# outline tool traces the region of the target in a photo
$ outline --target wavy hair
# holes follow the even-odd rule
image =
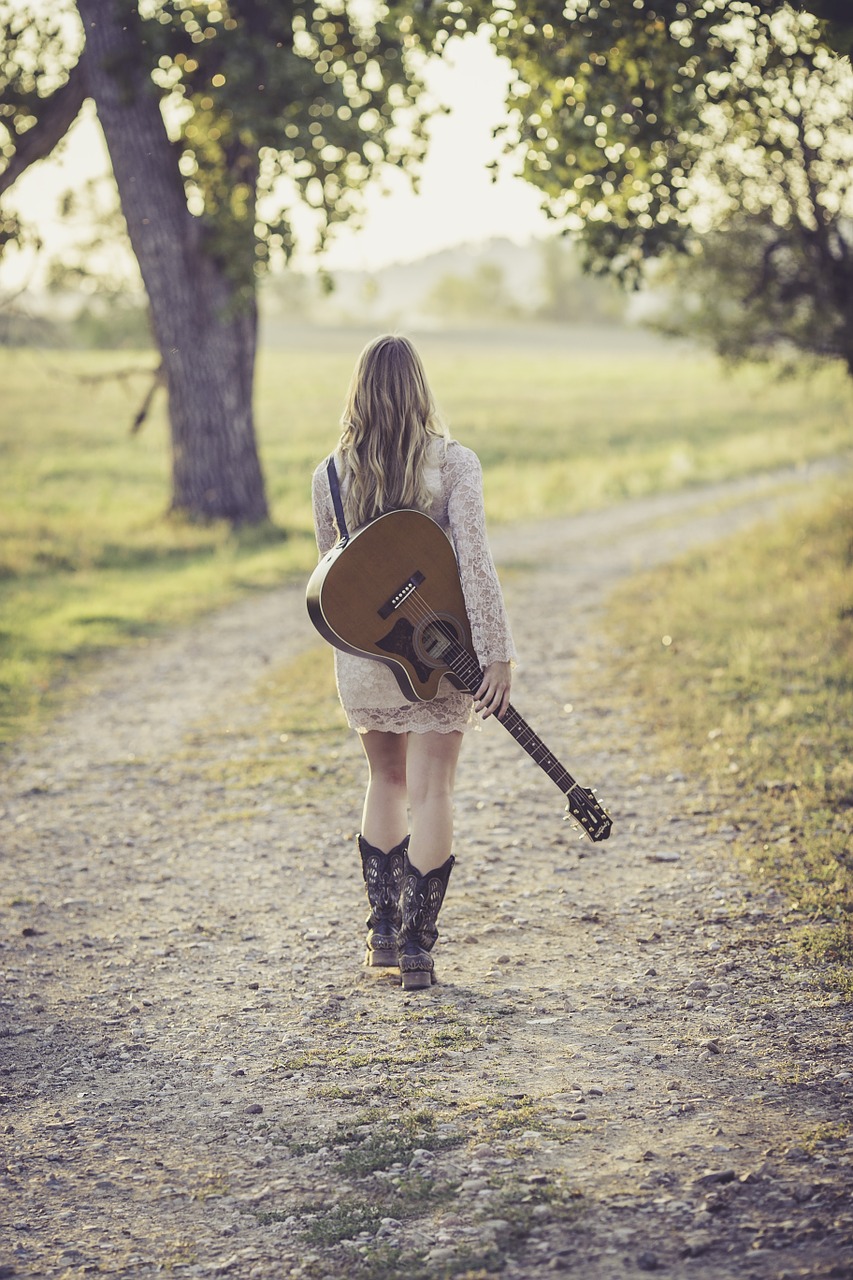
[[[338,446],[349,482],[345,490],[345,510],[350,527],[356,528],[378,515],[400,508],[427,509],[432,498],[425,481],[426,454],[433,437],[448,438],[447,429],[439,415],[419,356],[407,338],[385,334],[371,341],[363,350],[355,366],[341,420],[342,432]]]

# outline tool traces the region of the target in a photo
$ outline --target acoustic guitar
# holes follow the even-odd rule
[[[341,541],[320,560],[306,587],[309,618],[323,637],[339,650],[387,664],[408,700],[430,701],[437,696],[443,680],[473,695],[480,686],[483,672],[474,654],[471,633],[453,546],[439,525],[423,513],[409,509],[390,512],[371,521]],[[594,842],[609,838],[612,821],[592,791],[582,787],[510,704],[500,722],[567,797],[567,811]]]

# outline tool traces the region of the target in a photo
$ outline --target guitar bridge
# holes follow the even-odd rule
[[[399,587],[378,610],[379,616],[384,620],[401,607],[409,597],[425,580],[425,575],[420,571],[415,571],[410,578]]]

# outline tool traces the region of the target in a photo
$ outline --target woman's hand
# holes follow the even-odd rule
[[[511,666],[509,662],[496,661],[491,663],[484,669],[482,682],[474,695],[475,709],[484,719],[494,714],[500,719],[504,714],[509,704],[511,677]]]

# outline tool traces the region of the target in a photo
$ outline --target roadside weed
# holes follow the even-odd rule
[[[734,831],[736,849],[764,877],[784,890],[799,919],[798,943],[804,953],[828,966],[827,981],[853,994],[853,854],[850,843],[853,785],[853,525],[848,488],[825,488],[817,502],[775,522],[625,584],[615,593],[608,624],[619,655],[614,661],[613,686],[617,695],[631,699],[674,767],[688,766],[703,781],[719,825]]]

